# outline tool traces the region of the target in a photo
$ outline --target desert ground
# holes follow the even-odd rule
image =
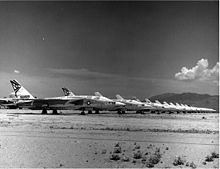
[[[40,115],[41,111],[25,110],[8,110],[0,109],[0,168],[16,167],[29,168],[33,167],[38,168],[46,167],[51,168],[81,168],[106,168],[113,167],[140,168],[140,167],[149,168],[219,168],[219,160],[218,156],[219,150],[219,114],[215,113],[205,114],[206,113],[180,114],[135,114],[133,111],[123,115],[119,115],[114,112],[103,112],[99,114],[94,114],[80,115],[80,111],[63,111],[58,115]]]

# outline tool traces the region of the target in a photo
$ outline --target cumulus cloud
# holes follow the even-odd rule
[[[15,70],[14,69],[14,73],[19,74],[20,72],[21,71]]]
[[[189,69],[185,67],[182,67],[181,71],[175,74],[175,78],[179,80],[194,80],[207,81],[211,81],[217,83],[218,83],[219,77],[219,62],[217,62],[215,66],[211,69],[208,68],[208,60],[206,59],[202,59],[197,62],[197,64],[193,68]]]

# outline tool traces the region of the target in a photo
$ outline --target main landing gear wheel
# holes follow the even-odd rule
[[[45,109],[43,109],[41,114],[47,114],[47,110]]]
[[[97,110],[96,109],[95,114],[99,114],[99,110]]]
[[[145,114],[145,112],[144,111],[140,111],[140,114]]]
[[[122,111],[122,114],[125,114],[125,111]]]
[[[139,109],[137,112],[136,110],[136,114],[140,114],[141,112]]]
[[[90,110],[89,109],[88,114],[92,114],[92,110]]]
[[[122,114],[122,113],[119,109],[117,112],[118,114]]]
[[[81,115],[85,115],[85,112],[83,111],[82,110]]]
[[[52,113],[53,115],[57,115],[58,114],[57,110],[53,110]]]

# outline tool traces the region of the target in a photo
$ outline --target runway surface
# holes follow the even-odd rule
[[[105,112],[99,115],[94,114],[83,116],[78,112],[66,111],[61,115],[40,115],[40,111],[20,110],[0,110],[0,167],[67,167],[100,167],[104,168],[111,167],[147,167],[147,163],[139,159],[134,159],[134,153],[140,151],[148,159],[156,149],[160,149],[161,156],[160,162],[154,165],[154,167],[186,167],[187,162],[193,162],[197,167],[204,168],[214,168],[219,166],[218,158],[210,162],[204,163],[206,156],[214,152],[218,152],[219,145],[218,114],[173,114],[175,115],[163,114],[160,115],[152,114],[139,115],[131,113],[120,116],[113,112],[109,114]],[[110,159],[114,152],[115,144],[120,143],[122,151],[118,154],[121,159],[116,161]],[[184,165],[176,166],[173,163],[176,156],[180,156],[185,161]],[[130,160],[126,162],[122,160],[125,155]],[[136,144],[140,146],[140,149],[135,149]]]

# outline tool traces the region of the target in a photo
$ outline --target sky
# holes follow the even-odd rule
[[[151,96],[168,92],[180,93],[187,92],[205,93],[215,95],[219,93],[219,21],[218,1],[197,1],[192,2],[174,1],[167,2],[163,1],[152,2],[148,1],[143,2],[78,2],[54,2],[0,2],[0,77],[1,81],[0,88],[0,97],[7,96],[13,90],[8,80],[16,79],[35,96],[42,98],[63,95],[61,88],[66,87],[70,89],[76,94],[86,94],[91,95],[97,91],[113,99],[117,93],[125,97],[135,96],[142,99]]]

